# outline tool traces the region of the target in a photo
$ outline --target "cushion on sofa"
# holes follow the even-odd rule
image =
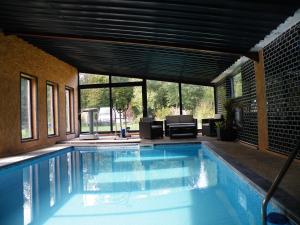
[[[194,123],[173,123],[169,124],[169,127],[194,127],[197,125]]]
[[[166,116],[166,120],[168,124],[173,123],[180,123],[180,117],[178,116]]]
[[[151,125],[151,128],[154,129],[161,129],[162,127],[162,125]]]
[[[194,121],[193,116],[191,115],[177,115],[175,116],[166,116],[166,120],[168,124],[175,123],[193,123]]]
[[[180,123],[193,123],[194,122],[193,117],[192,115],[180,115]]]

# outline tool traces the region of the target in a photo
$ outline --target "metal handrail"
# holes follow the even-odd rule
[[[267,206],[270,200],[277,189],[282,180],[290,166],[297,154],[300,149],[300,138],[297,143],[296,148],[290,153],[288,158],[284,165],[275,179],[268,191],[264,200],[263,201],[261,210],[262,212],[262,225],[266,225],[267,213]]]

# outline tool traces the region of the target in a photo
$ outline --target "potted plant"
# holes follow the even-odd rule
[[[232,99],[229,99],[225,101],[224,106],[224,112],[225,110],[224,117],[224,121],[216,123],[217,135],[218,139],[224,141],[233,141],[236,139],[237,135],[237,130],[235,126],[235,107],[237,106]]]
[[[220,140],[221,140],[221,129],[224,125],[224,124],[223,120],[222,122],[217,122],[215,123],[216,127],[217,139]]]

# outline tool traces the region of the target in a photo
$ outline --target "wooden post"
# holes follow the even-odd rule
[[[267,150],[268,148],[268,131],[267,110],[267,103],[266,96],[265,81],[264,60],[263,54],[263,50],[260,50],[259,55],[259,60],[258,62],[254,62],[254,66],[256,83],[256,88],[257,108],[258,130],[258,146],[259,150]]]

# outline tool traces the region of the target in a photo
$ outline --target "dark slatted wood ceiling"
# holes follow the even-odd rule
[[[298,1],[283,1],[217,0],[144,0],[140,1],[134,0],[55,0],[31,1],[12,0],[0,2],[0,29],[9,34],[16,34],[53,55],[77,67],[81,72],[85,72],[140,77],[162,80],[179,81],[188,83],[207,84],[243,55],[255,58],[256,53],[248,53],[251,48],[296,11],[299,6]]]

